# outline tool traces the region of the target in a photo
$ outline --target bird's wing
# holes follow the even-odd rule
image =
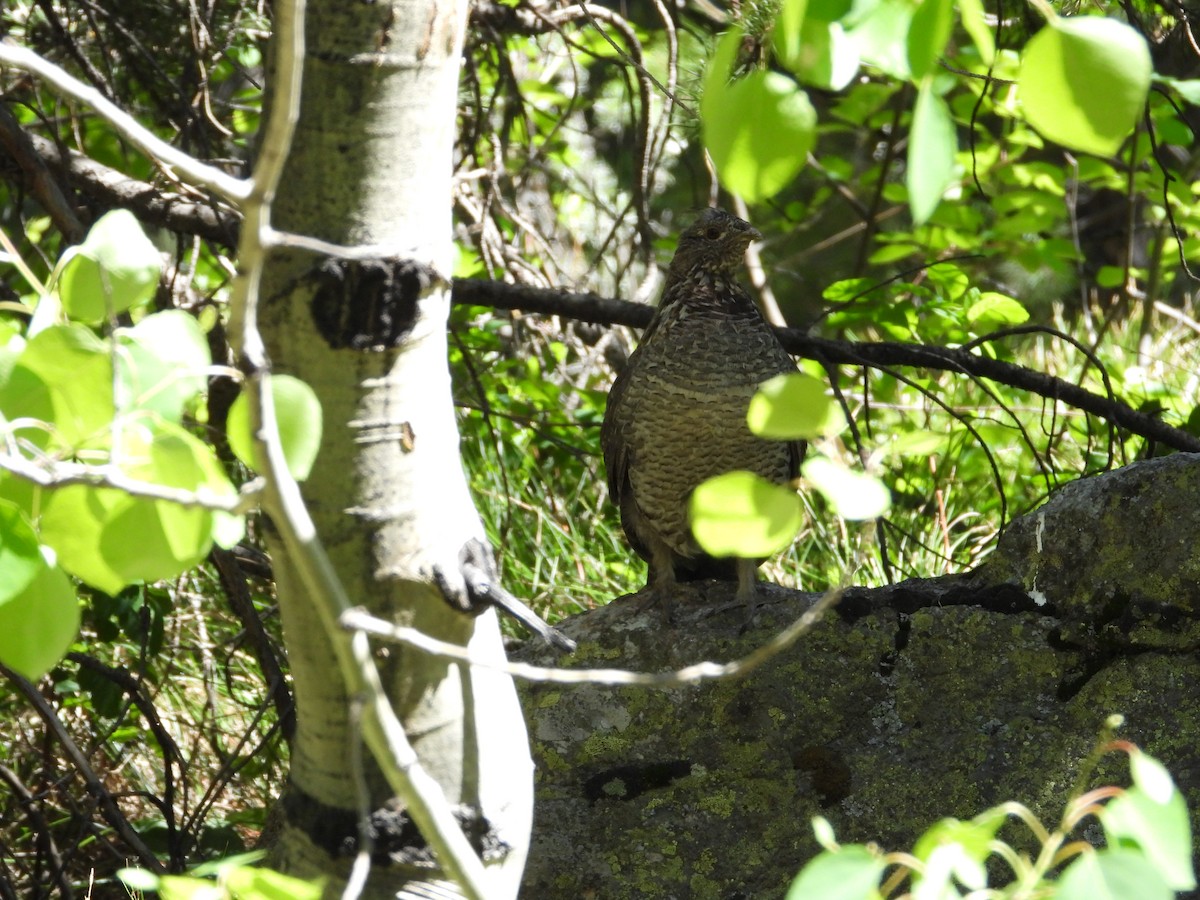
[[[605,413],[602,424],[601,437],[601,447],[605,465],[609,493],[614,503],[620,508],[622,496],[628,486],[628,441],[625,434],[623,416],[620,408],[627,388],[631,359],[615,380],[608,394]]]
[[[650,560],[650,552],[642,538],[645,517],[637,503],[630,481],[630,448],[626,432],[627,420],[626,410],[622,408],[634,359],[632,355],[624,370],[618,375],[609,392],[601,433],[601,444],[611,502],[619,509],[622,527],[633,549],[644,559]]]
[[[790,441],[788,445],[789,453],[789,468],[790,478],[794,480],[800,475],[800,468],[805,459],[807,448],[807,442],[802,440]]]

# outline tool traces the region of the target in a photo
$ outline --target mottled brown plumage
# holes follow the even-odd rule
[[[667,274],[662,300],[640,343],[610,390],[601,438],[610,492],[621,513],[622,525],[635,551],[650,563],[650,582],[666,605],[675,582],[703,578],[738,579],[738,597],[753,611],[755,573],[760,560],[713,559],[700,549],[688,526],[688,498],[696,486],[712,476],[743,468],[780,484],[796,477],[804,445],[760,439],[749,432],[745,417],[750,399],[762,381],[797,368],[737,279],[747,245],[760,236],[749,224],[722,210],[708,209],[682,234]]]

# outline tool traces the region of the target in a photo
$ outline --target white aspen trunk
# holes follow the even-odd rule
[[[485,538],[462,471],[447,359],[448,285],[437,280],[414,295],[415,280],[389,281],[384,263],[360,265],[291,250],[273,252],[264,277],[261,325],[274,370],[307,380],[321,399],[325,422],[320,454],[303,494],[351,601],[384,618],[468,647],[482,658],[503,654],[496,613],[470,616],[450,607],[442,593],[456,587],[464,549]],[[374,3],[309,0],[301,118],[274,209],[274,227],[344,245],[381,245],[392,258],[417,262],[447,276],[451,270],[451,179],[458,79],[468,0],[396,0]],[[532,769],[524,724],[511,679],[389,644],[375,653],[390,698],[426,771],[438,781],[449,802],[476,814],[496,852],[488,856],[490,897],[516,897],[528,842],[532,808]],[[295,875],[333,875],[332,896],[351,864],[358,799],[350,761],[357,738],[351,706],[326,635],[277,541],[271,548],[298,713],[284,823],[271,863]],[[415,848],[395,836],[381,835],[367,896],[394,896],[406,881],[438,881],[438,870],[396,862]],[[370,810],[396,809],[392,793],[365,751]],[[411,328],[390,327],[387,322],[411,317]]]

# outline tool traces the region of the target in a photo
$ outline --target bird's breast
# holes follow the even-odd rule
[[[626,401],[637,413],[626,422],[625,434],[629,456],[628,474],[630,487],[646,517],[667,544],[686,558],[699,554],[688,525],[688,499],[697,486],[707,479],[734,470],[747,470],[780,484],[790,479],[791,458],[786,444],[757,437],[750,432],[746,422],[747,407],[759,381],[753,378],[738,382],[697,372],[680,373],[649,366],[629,385]]]

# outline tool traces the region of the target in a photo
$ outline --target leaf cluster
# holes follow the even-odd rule
[[[2,543],[20,555],[7,570],[0,610],[9,626],[0,637],[0,661],[35,679],[61,658],[79,626],[78,605],[68,574],[113,595],[129,584],[175,577],[203,560],[213,543],[230,548],[244,536],[242,517],[230,514],[239,496],[212,448],[193,432],[212,358],[198,321],[179,310],[142,315],[135,324],[115,326],[103,337],[93,327],[149,303],[156,289],[162,260],[129,212],[118,211],[100,219],[84,243],[64,256],[57,271],[56,292],[43,292],[25,327],[8,318],[0,369],[0,408],[8,445],[0,491],[5,513]]]
[[[183,310],[147,311],[157,288],[162,260],[131,213],[119,210],[100,218],[82,244],[65,252],[53,275],[50,289],[42,288],[22,318],[7,318],[0,356],[0,413],[8,448],[0,463],[0,543],[9,559],[0,582],[0,616],[8,627],[0,636],[0,661],[34,681],[59,660],[79,629],[79,608],[69,576],[112,596],[131,585],[173,579],[198,565],[215,545],[230,550],[246,535],[241,499],[213,445],[203,438],[207,378],[214,371],[208,343],[198,320]],[[320,410],[310,388],[295,378],[279,377],[271,381],[286,458],[299,478],[310,469],[320,441]],[[230,446],[248,466],[255,462],[250,413],[245,395],[234,401],[228,420]]]
[[[919,837],[910,853],[886,853],[872,845],[838,845],[829,822],[819,818],[813,822],[817,838],[825,850],[803,867],[788,892],[788,900],[881,900],[887,896],[915,900],[982,900],[986,898],[1042,898],[1060,900],[1085,900],[1096,897],[1133,897],[1168,900],[1195,887],[1190,823],[1185,803],[1168,772],[1158,761],[1131,744],[1103,739],[1091,764],[1106,750],[1119,749],[1128,753],[1133,784],[1130,788],[1105,787],[1077,796],[1069,803],[1058,828],[1049,831],[1028,809],[1015,802],[1005,803],[966,821],[951,818],[940,820]],[[1012,818],[1024,823],[1037,842],[1031,854],[998,837],[1001,829]],[[1106,845],[1099,848],[1069,836],[1090,816],[1100,821]],[[1009,870],[1007,880],[988,871],[991,859],[999,860]]]

